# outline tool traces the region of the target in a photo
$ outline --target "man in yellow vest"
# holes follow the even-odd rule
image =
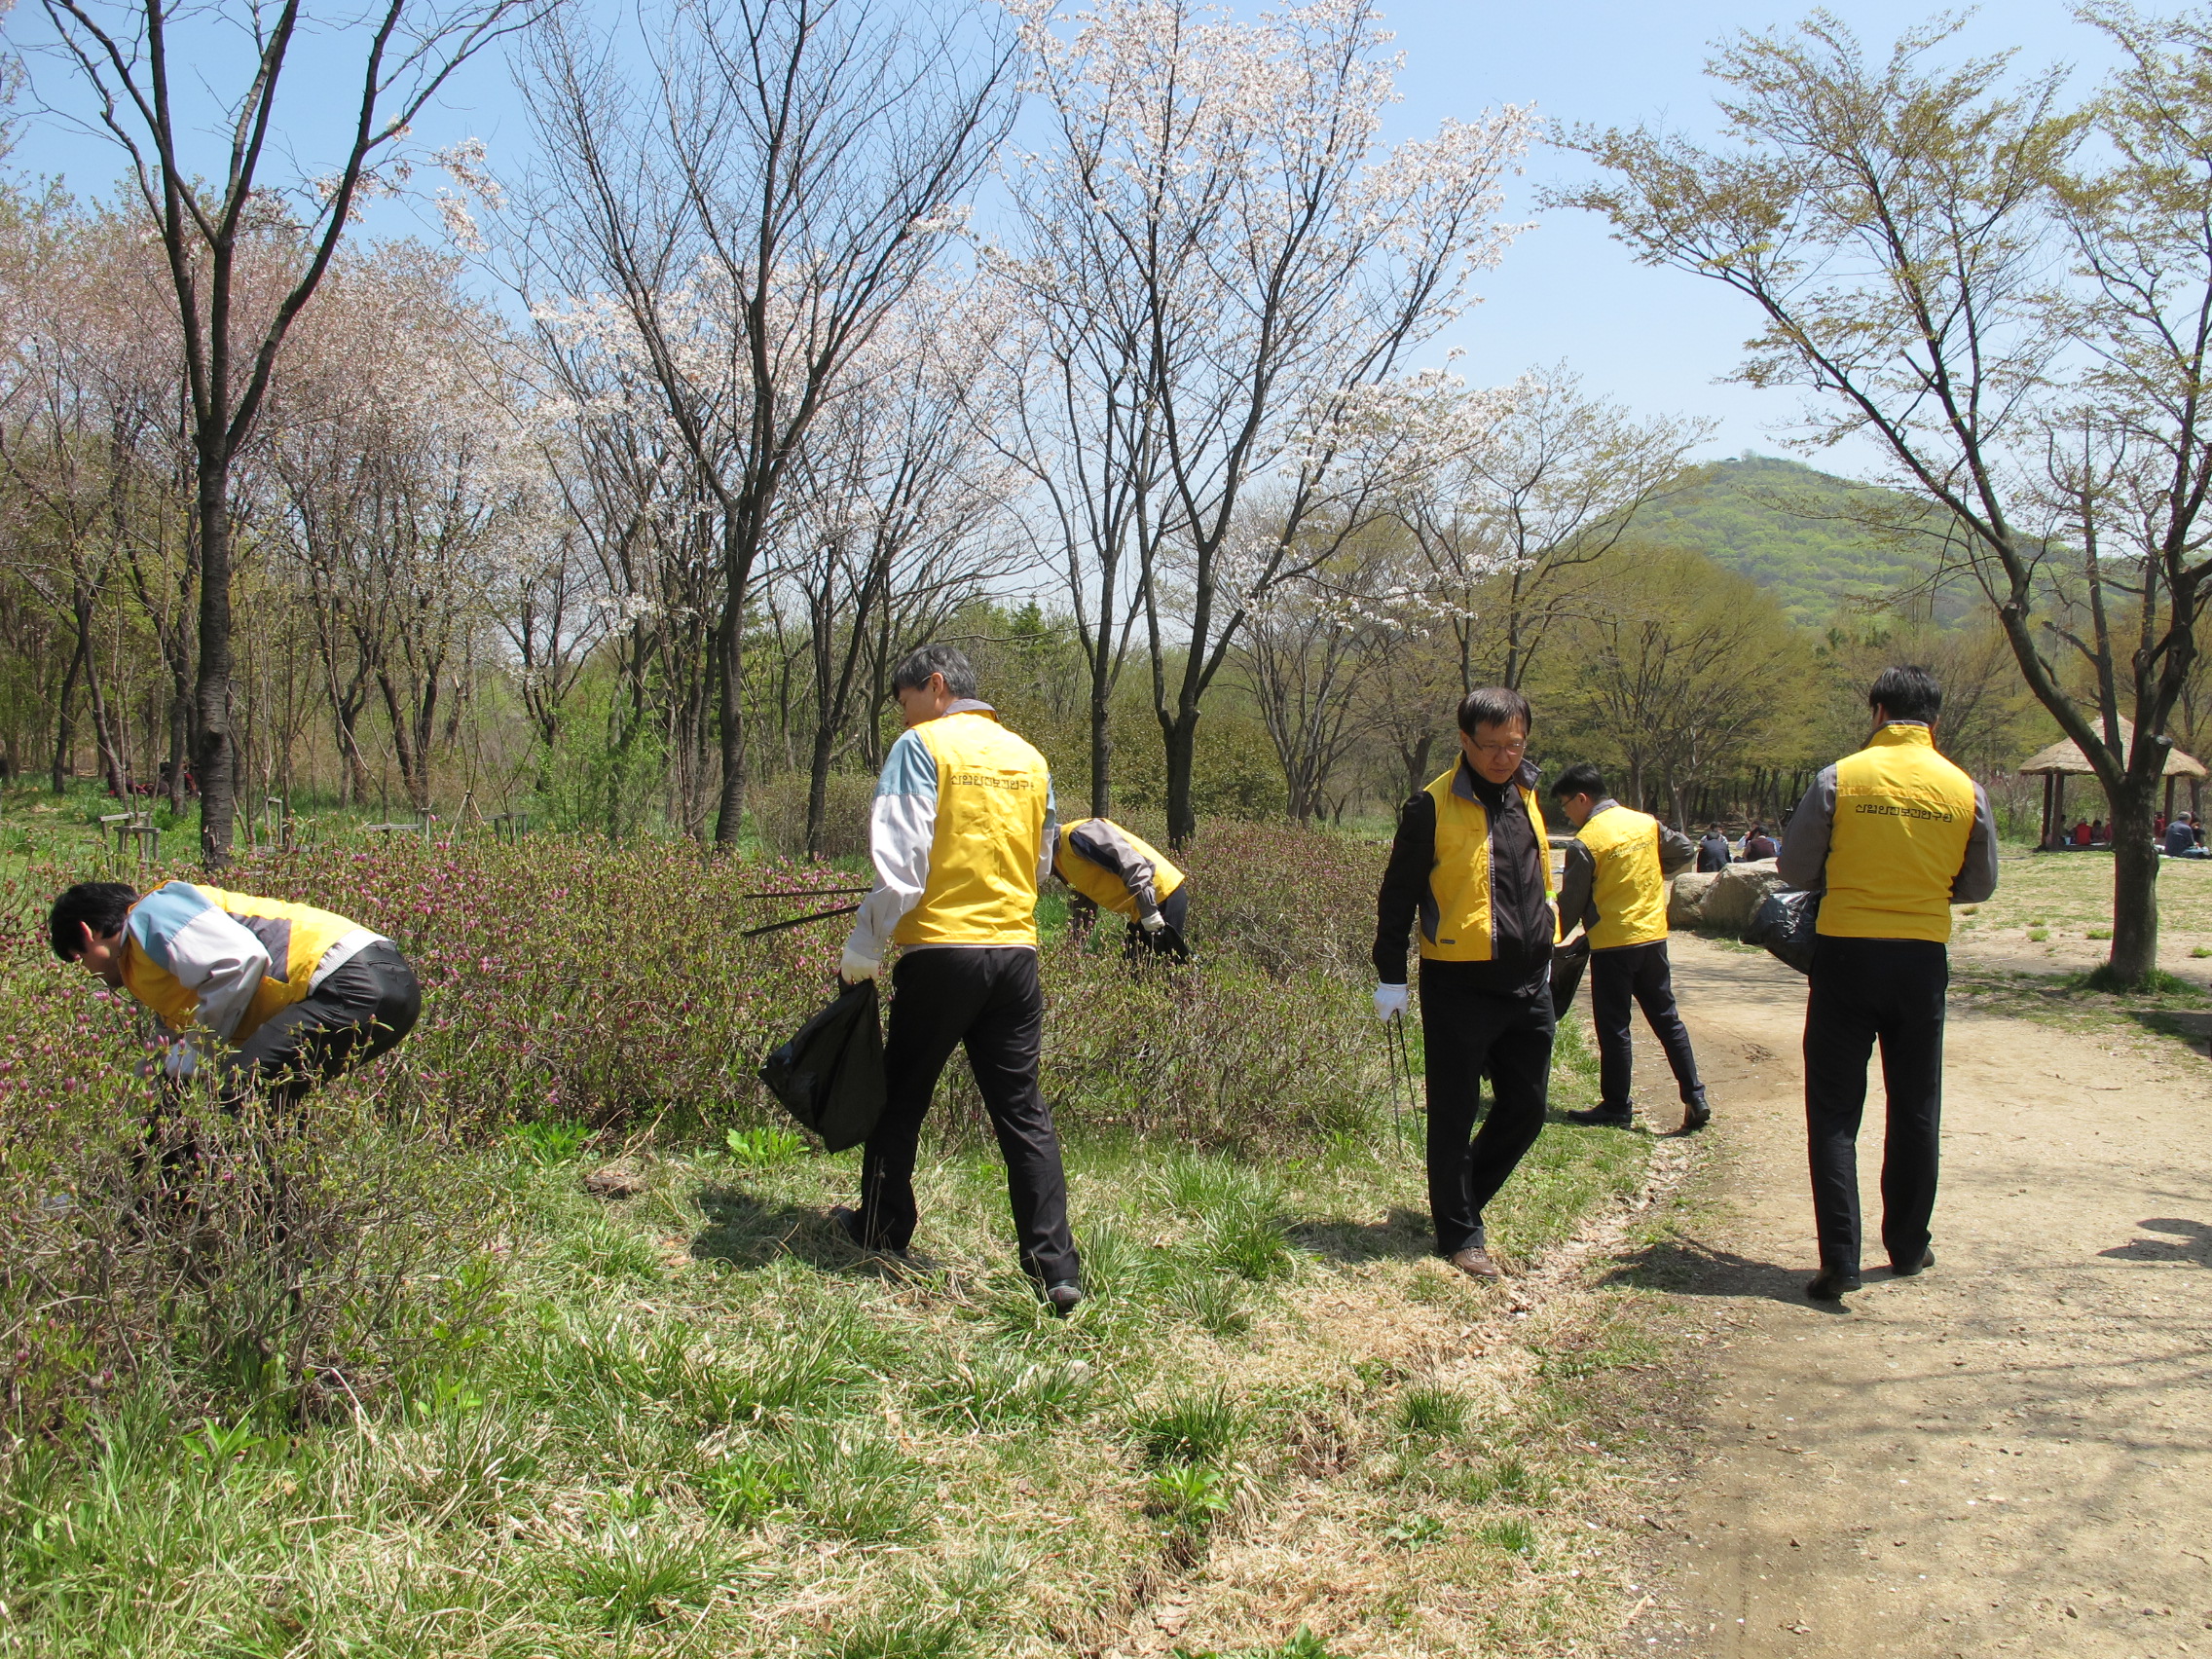
[[[1942,694],[1925,667],[1886,669],[1868,691],[1874,729],[1867,747],[1820,773],[1788,824],[1777,871],[1794,889],[1825,892],[1818,914],[1803,1047],[1810,1161],[1821,1267],[1807,1291],[1818,1300],[1835,1300],[1860,1286],[1861,1222],[1855,1149],[1872,1047],[1880,1042],[1887,1097],[1882,1236],[1894,1273],[1908,1277],[1934,1265],[1930,1231],[1938,1171],[1943,1035],[1951,904],[1986,901],[1998,886],[1998,838],[1985,793],[1933,747]]]
[[[1060,826],[1051,866],[1055,874],[1088,904],[1128,917],[1126,955],[1132,960],[1147,955],[1189,961],[1186,933],[1189,892],[1186,875],[1148,842],[1106,818],[1088,818]]]
[[[1612,800],[1596,766],[1582,762],[1565,770],[1550,792],[1577,834],[1567,853],[1559,899],[1563,930],[1583,926],[1589,942],[1593,1016],[1601,1057],[1601,1098],[1597,1107],[1564,1114],[1571,1122],[1621,1127],[1633,1125],[1631,1004],[1641,1007],[1670,1063],[1685,1112],[1681,1132],[1703,1128],[1711,1115],[1688,1037],[1672,989],[1668,943],[1668,879],[1695,863],[1698,849],[1685,835]]]
[[[900,944],[885,1051],[887,1106],[866,1145],[859,1208],[836,1211],[838,1224],[860,1247],[905,1253],[919,1220],[912,1181],[920,1131],[940,1076],[955,1046],[963,1046],[1006,1161],[1020,1262],[1054,1309],[1064,1314],[1083,1300],[1079,1258],[1069,1231],[1064,1168],[1051,1114],[1038,1084],[1044,1012],[1034,914],[1040,883],[1051,870],[1056,835],[1052,788],[1046,760],[1034,748],[1000,725],[962,651],[935,644],[914,651],[897,667],[892,683],[908,727],[888,753],[871,810],[870,848],[877,885],[862,903],[839,969],[848,984],[877,976],[886,942]]]
[[[49,938],[55,953],[150,1008],[177,1038],[164,1058],[164,1072],[177,1081],[195,1075],[202,1052],[222,1051],[223,1093],[234,1106],[249,1090],[281,1112],[296,1106],[311,1088],[373,1059],[406,1037],[420,1014],[421,991],[413,971],[390,940],[327,910],[173,880],[145,895],[119,883],[79,883],[56,897],[49,916]]]
[[[1466,695],[1457,711],[1461,755],[1455,765],[1404,804],[1379,898],[1375,1006],[1385,1021],[1407,1010],[1407,940],[1418,921],[1427,1104],[1427,1176],[1438,1253],[1478,1281],[1504,1276],[1487,1249],[1483,1210],[1537,1138],[1544,1121],[1555,1025],[1550,983],[1551,956],[1558,935],[1545,827],[1535,792],[1536,771],[1525,757],[1532,712],[1521,692],[1488,687]],[[1493,1083],[1493,1102],[1478,1135],[1473,1132],[1480,1081],[1487,1071]]]

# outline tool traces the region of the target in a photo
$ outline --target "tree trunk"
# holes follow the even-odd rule
[[[1179,849],[1185,847],[1197,829],[1193,796],[1196,730],[1199,717],[1198,709],[1186,707],[1171,719],[1161,719],[1165,756],[1167,826],[1171,848]]]
[[[236,817],[235,761],[230,706],[232,670],[231,529],[228,497],[227,458],[208,453],[222,441],[220,435],[203,442],[198,476],[200,549],[200,642],[196,703],[198,730],[196,768],[202,798],[201,849],[203,861],[210,870],[219,870],[230,861]]]
[[[2157,892],[2159,862],[2152,828],[2157,781],[2129,779],[2110,795],[2114,856],[2114,928],[2108,974],[2117,984],[2129,988],[2141,987],[2157,969],[2158,926]]]
[[[71,709],[77,678],[86,660],[87,646],[84,635],[80,633],[75,650],[67,668],[56,703],[55,742],[51,775],[52,793],[57,795],[66,794],[70,774],[74,735]]]
[[[1092,817],[1111,817],[1112,803],[1111,784],[1112,749],[1108,688],[1102,676],[1094,672],[1092,676],[1089,716],[1090,737],[1090,810]]]
[[[190,747],[190,685],[180,670],[175,676],[170,704],[166,785],[171,813],[181,818],[185,809],[188,757]]]
[[[717,650],[719,739],[721,777],[714,840],[718,848],[734,850],[742,834],[746,783],[742,699],[743,623],[747,577],[732,550],[724,556],[729,564],[724,609],[718,628]]]
[[[80,621],[81,637],[88,641],[84,653],[88,704],[93,726],[96,750],[107,778],[109,791],[118,800],[128,804],[129,796],[128,769],[124,761],[122,733],[111,725],[110,714],[99,679],[96,655],[89,643],[92,620],[88,612]]]
[[[1406,797],[1419,793],[1426,784],[1431,753],[1435,740],[1434,733],[1429,733],[1422,736],[1411,750],[1401,749],[1401,756],[1407,772]]]
[[[810,858],[824,858],[827,809],[827,787],[834,747],[834,731],[828,718],[818,718],[811,748],[805,839],[806,850]]]

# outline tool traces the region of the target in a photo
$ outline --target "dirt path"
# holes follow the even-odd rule
[[[1938,1268],[1913,1281],[1873,1274],[1841,1313],[1801,1295],[1815,1262],[1804,1160],[1798,1050],[1804,980],[1764,957],[1678,938],[1676,979],[1717,1109],[1712,1198],[1642,1269],[1642,1278],[1681,1295],[1713,1368],[1678,1501],[1655,1511],[1654,1599],[1623,1632],[1622,1651],[1708,1656],[2063,1655],[2070,1659],[2212,1652],[2212,1063],[2159,1039],[2081,1031],[1954,1009],[1949,1034],[1943,1182],[1934,1230]],[[1879,1115],[1871,1100],[1861,1166],[1871,1235],[1878,1213]],[[1645,1072],[1639,1092],[1648,1102],[1672,1095]]]

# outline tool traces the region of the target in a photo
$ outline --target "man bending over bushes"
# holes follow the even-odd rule
[[[1428,1120],[1427,1174],[1438,1252],[1472,1279],[1495,1280],[1503,1274],[1487,1250],[1483,1210],[1534,1142],[1544,1122],[1555,1026],[1549,968],[1558,929],[1545,827],[1535,791],[1537,771],[1525,757],[1531,716],[1526,697],[1508,688],[1484,688],[1467,694],[1456,713],[1463,758],[1403,806],[1379,900],[1379,922],[1373,956],[1380,981],[1374,1003],[1384,1020],[1406,1011],[1408,934],[1418,919]],[[1487,1071],[1493,1081],[1493,1105],[1478,1135],[1473,1133],[1480,1080]]]
[[[221,1089],[233,1110],[250,1092],[283,1114],[297,1106],[311,1088],[373,1059],[397,1044],[416,1024],[422,997],[415,974],[390,940],[325,910],[175,880],[145,895],[119,883],[81,883],[62,892],[50,910],[49,935],[55,953],[149,1007],[177,1037],[164,1063],[168,1077],[194,1076],[201,1051],[222,1046]]]
[[[876,977],[886,940],[900,944],[885,1051],[887,1105],[866,1147],[859,1209],[834,1212],[846,1235],[862,1247],[904,1253],[919,1221],[912,1180],[920,1130],[939,1077],[956,1045],[963,1045],[1006,1161],[1020,1261],[1055,1310],[1065,1313],[1083,1300],[1079,1259],[1068,1225],[1066,1182],[1053,1121],[1039,1085],[1043,1015],[1034,910],[1057,842],[1048,763],[1032,746],[1001,727],[962,651],[928,645],[902,661],[891,682],[908,727],[888,754],[871,811],[870,848],[877,885],[861,906],[839,969],[848,984]]]

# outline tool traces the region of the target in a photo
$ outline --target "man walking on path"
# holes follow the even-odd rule
[[[421,991],[414,972],[389,940],[330,911],[173,880],[146,895],[120,883],[81,883],[58,895],[49,914],[50,944],[61,961],[77,963],[114,989],[128,991],[177,1035],[162,1064],[166,1077],[179,1082],[196,1075],[200,1058],[219,1054],[223,1104],[234,1110],[251,1093],[281,1115],[297,1107],[311,1089],[378,1057],[410,1033],[420,1013]]]
[[[1622,1127],[1633,1125],[1631,1004],[1641,1008],[1669,1060],[1684,1109],[1681,1132],[1703,1128],[1711,1114],[1672,987],[1668,946],[1668,879],[1691,866],[1697,851],[1686,837],[1610,798],[1598,768],[1583,762],[1567,768],[1550,792],[1577,834],[1567,853],[1559,903],[1562,931],[1584,926],[1589,942],[1593,1015],[1601,1056],[1601,1100],[1596,1107],[1565,1114],[1572,1123]]]
[[[1379,898],[1376,1008],[1385,1021],[1408,1008],[1407,943],[1418,917],[1427,1104],[1427,1176],[1438,1252],[1472,1278],[1492,1281],[1504,1275],[1487,1251],[1483,1210],[1534,1142],[1543,1124],[1555,1026],[1549,966],[1558,932],[1545,828],[1535,791],[1536,771],[1525,756],[1531,716],[1526,697],[1510,688],[1485,688],[1466,695],[1457,712],[1462,759],[1404,805]],[[1473,1133],[1480,1079],[1489,1072],[1494,1100],[1478,1135]]]
[[[886,940],[900,944],[885,1051],[887,1106],[866,1144],[860,1208],[834,1212],[848,1235],[860,1246],[904,1253],[918,1222],[912,1179],[920,1130],[939,1077],[955,1045],[963,1045],[1006,1161],[1020,1264],[1061,1314],[1081,1303],[1080,1263],[1068,1225],[1066,1182],[1054,1125],[1038,1082],[1044,1014],[1034,914],[1039,885],[1051,868],[1056,837],[1051,785],[1046,761],[1032,746],[1001,727],[963,653],[947,645],[914,650],[895,671],[892,684],[908,727],[888,754],[871,810],[870,848],[877,885],[862,904],[839,968],[846,983],[876,977]]]
[[[1714,873],[1726,869],[1732,862],[1732,850],[1720,824],[1710,824],[1696,850],[1696,870],[1701,873]]]
[[[1887,1096],[1882,1236],[1894,1272],[1907,1277],[1933,1265],[1930,1231],[1937,1178],[1950,904],[1989,899],[1998,884],[1998,838],[1984,791],[1933,748],[1941,689],[1925,667],[1885,669],[1868,692],[1874,727],[1869,746],[1821,772],[1793,815],[1777,872],[1794,889],[1822,892],[1803,1042],[1810,1165],[1822,1269],[1807,1288],[1815,1299],[1833,1300],[1860,1287],[1861,1222],[1855,1149],[1872,1047],[1880,1042]]]
[[[1052,871],[1090,905],[1122,914],[1129,920],[1125,955],[1132,960],[1148,956],[1189,961],[1186,934],[1189,893],[1186,874],[1149,843],[1106,818],[1079,819],[1061,827],[1053,847]]]

